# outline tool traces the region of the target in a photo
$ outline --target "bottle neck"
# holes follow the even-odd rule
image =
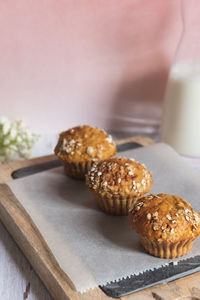
[[[177,48],[173,64],[181,63],[182,62],[190,64],[200,63],[200,1],[198,0],[181,0],[180,5],[182,24],[182,32]]]

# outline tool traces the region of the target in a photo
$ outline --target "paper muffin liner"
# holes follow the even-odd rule
[[[154,256],[161,258],[165,258],[169,259],[170,258],[174,258],[182,256],[189,252],[193,244],[194,239],[190,239],[183,241],[175,243],[167,244],[163,242],[160,243],[156,241],[150,241],[149,239],[142,237],[140,237],[140,241],[142,245],[148,253]]]
[[[124,215],[128,215],[128,212],[131,207],[132,207],[133,203],[139,199],[136,197],[131,196],[126,198],[120,197],[114,198],[116,197],[110,196],[111,197],[105,196],[107,197],[101,197],[93,192],[92,192],[95,200],[100,209],[106,213],[113,215],[119,215],[123,216]]]
[[[89,169],[90,169],[93,162],[91,161],[82,162],[76,163],[71,163],[64,161],[62,161],[64,166],[64,170],[66,175],[76,179],[79,179],[84,180],[85,178],[85,176]]]

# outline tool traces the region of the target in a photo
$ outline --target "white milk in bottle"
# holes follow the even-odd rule
[[[162,141],[169,144],[179,153],[186,156],[200,157],[200,61],[198,62],[179,62],[173,65],[169,77],[165,96],[163,114],[160,137]]]

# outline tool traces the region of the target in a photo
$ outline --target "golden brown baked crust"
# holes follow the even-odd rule
[[[150,189],[152,185],[152,177],[151,172],[148,172],[145,165],[137,162],[132,159],[122,158],[111,158],[111,159],[93,163],[91,168],[89,172],[86,176],[86,184],[89,188],[94,193],[102,198],[106,197],[111,198],[120,198],[125,199],[128,197],[139,197],[147,193]]]
[[[142,238],[146,238],[150,241],[156,241],[160,243],[170,244],[184,241],[193,240],[200,234],[200,214],[192,209],[189,203],[183,199],[177,196],[165,194],[161,194],[155,195],[153,194],[146,197],[141,198],[134,204],[133,208],[129,211],[129,215],[132,227]]]
[[[116,154],[116,144],[112,141],[112,137],[107,134],[104,130],[94,127],[86,125],[82,126],[78,126],[70,129],[61,133],[57,144],[55,148],[55,153],[61,160],[74,163],[89,161],[97,161],[112,157]]]

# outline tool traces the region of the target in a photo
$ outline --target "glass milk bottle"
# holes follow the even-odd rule
[[[173,64],[172,65],[169,76],[165,95],[160,135],[161,141],[169,144],[179,153],[186,156],[200,157],[200,0],[183,0],[181,3],[183,26],[182,36],[179,43]]]

